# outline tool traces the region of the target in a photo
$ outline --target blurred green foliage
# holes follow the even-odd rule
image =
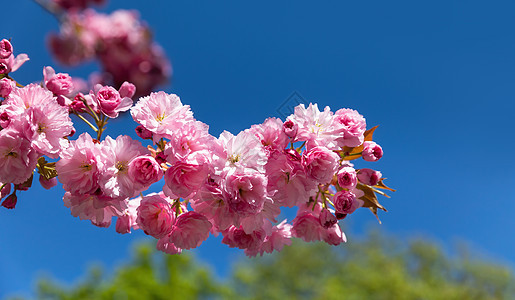
[[[511,269],[486,261],[472,260],[466,250],[462,250],[456,257],[447,256],[435,243],[419,240],[403,243],[389,237],[383,237],[377,233],[372,233],[364,241],[353,241],[339,247],[330,247],[323,243],[308,243],[296,242],[279,253],[251,259],[243,259],[237,264],[229,278],[224,281],[216,279],[206,268],[201,266],[188,254],[171,256],[155,252],[150,244],[137,247],[132,261],[119,269],[112,277],[106,278],[99,268],[93,269],[82,283],[68,289],[48,279],[39,280],[36,296],[40,299],[229,299],[444,299],[515,299],[515,281]]]

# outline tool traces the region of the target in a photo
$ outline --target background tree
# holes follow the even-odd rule
[[[155,252],[150,244],[138,246],[130,263],[122,267],[109,280],[98,267],[92,270],[83,282],[69,289],[49,279],[41,279],[38,285],[37,297],[41,299],[171,299],[281,299],[515,299],[515,281],[512,270],[485,260],[471,259],[465,247],[457,257],[447,255],[436,243],[419,239],[405,243],[373,233],[362,241],[355,241],[340,247],[331,247],[323,243],[299,243],[280,252],[252,259],[246,259],[237,264],[227,281],[216,280],[206,268],[201,266],[188,254],[171,256]]]

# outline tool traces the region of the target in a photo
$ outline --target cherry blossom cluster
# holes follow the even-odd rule
[[[38,172],[41,185],[47,189],[57,185],[57,177],[65,192],[63,199],[72,215],[100,227],[109,227],[115,216],[116,231],[123,234],[140,229],[157,240],[157,249],[172,254],[198,247],[211,235],[223,235],[222,243],[241,249],[249,256],[279,251],[295,237],[308,242],[320,240],[335,246],[347,240],[338,223],[361,207],[368,207],[377,215],[377,209],[383,209],[375,194],[386,195],[382,190],[392,190],[383,184],[381,172],[367,168],[356,169],[350,161],[360,158],[369,162],[378,161],[383,155],[382,148],[371,139],[376,127],[367,130],[365,118],[353,109],[340,109],[334,112],[327,106],[321,111],[316,104],[298,105],[287,119],[270,118],[235,135],[225,130],[218,138],[210,134],[208,125],[195,119],[189,106],[183,104],[178,96],[161,91],[142,97],[134,104],[135,85],[126,81],[118,88],[98,84],[88,93],[78,92],[71,77],[50,67],[43,68],[43,80],[38,84],[18,85],[9,74],[27,58],[24,54],[19,60],[13,58],[11,43],[5,39],[0,42],[0,56],[7,61],[16,61],[0,75],[0,96],[4,98],[0,106],[0,193],[2,206],[13,209],[17,202],[16,192],[31,188],[34,173]],[[136,133],[141,141],[126,135],[102,138],[107,122],[128,111],[137,124]],[[85,122],[96,134],[76,134],[70,115]],[[292,221],[279,220],[282,207],[297,208],[296,216]],[[154,184],[159,184],[161,192],[143,195]]]
[[[157,86],[166,82],[171,73],[171,65],[159,45],[153,41],[151,31],[139,18],[138,11],[118,10],[108,15],[99,13],[92,9],[80,10],[88,5],[88,1],[53,0],[63,8],[74,8],[64,11],[61,15],[60,33],[50,35],[49,42],[50,49],[57,59],[63,64],[73,66],[86,61],[97,59],[101,64],[104,72],[92,79],[95,83],[108,84],[118,87],[126,81],[133,83],[137,87],[138,95],[146,95]]]

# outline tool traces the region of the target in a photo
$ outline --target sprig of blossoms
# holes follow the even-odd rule
[[[134,106],[132,98],[136,93],[136,85],[125,81],[118,89],[98,84],[88,93],[77,92],[71,77],[46,66],[41,84],[30,84],[22,88],[5,75],[0,83],[5,84],[0,112],[0,196],[4,207],[13,209],[17,202],[16,191],[26,190],[31,187],[34,171],[39,171],[41,186],[50,188],[60,181],[65,191],[63,201],[73,215],[100,227],[109,227],[116,216],[116,232],[124,234],[138,229],[157,239],[157,249],[173,255],[200,246],[211,234],[223,236],[222,243],[241,249],[249,256],[279,251],[295,237],[307,242],[322,241],[336,246],[347,240],[338,223],[361,207],[369,208],[376,216],[379,209],[387,211],[378,201],[377,194],[386,196],[384,190],[395,191],[384,185],[381,172],[368,168],[357,169],[350,161],[360,158],[369,163],[381,159],[384,150],[372,139],[377,126],[367,130],[365,118],[353,109],[340,109],[333,113],[328,106],[321,111],[316,104],[300,105],[283,121],[277,118],[270,118],[236,134],[225,131],[218,137],[210,135],[208,125],[196,120],[189,106],[183,104],[179,96],[161,91],[140,98]],[[136,123],[136,135],[151,145],[146,146],[126,134],[115,138],[103,135],[108,122],[128,110]],[[70,139],[75,132],[70,114],[87,123],[96,134],[80,133],[75,140]],[[282,207],[298,207],[294,220],[279,220]],[[143,194],[151,185],[159,183],[163,186],[159,193]],[[10,43],[0,47],[0,55],[12,55]]]

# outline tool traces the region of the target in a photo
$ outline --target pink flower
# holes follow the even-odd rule
[[[283,124],[281,120],[277,118],[267,118],[263,124],[255,125],[251,127],[250,131],[253,132],[260,141],[267,151],[283,151],[289,142],[289,138],[284,132],[283,128]]]
[[[358,180],[362,183],[366,185],[372,186],[377,185],[380,180],[382,176],[381,172],[366,168],[364,168],[359,170],[357,174]]]
[[[324,147],[318,146],[310,149],[304,152],[302,156],[302,164],[304,167],[308,176],[320,183],[327,183],[331,181],[338,167],[339,156],[335,153]]]
[[[227,194],[227,202],[231,210],[237,213],[239,216],[244,217],[258,213],[262,210],[267,196],[266,189],[267,180],[266,177],[258,173],[252,173],[248,174],[234,174],[227,176],[224,189]]]
[[[109,136],[102,142],[102,155],[103,167],[99,179],[99,184],[103,192],[108,196],[114,198],[128,198],[133,197],[140,191],[135,188],[141,188],[141,186],[136,186],[133,181],[135,179],[129,175],[129,165],[133,159],[148,152],[139,142],[126,135],[116,137],[116,141]]]
[[[148,130],[142,125],[138,125],[135,129],[136,133],[140,138],[145,139],[152,139],[152,132]]]
[[[231,226],[228,230],[224,231],[224,236],[222,242],[232,248],[236,247],[240,249],[245,249],[246,251],[257,252],[262,244],[266,236],[266,232],[263,230],[258,230],[251,233],[247,233],[240,227]]]
[[[343,190],[336,193],[333,198],[333,202],[336,213],[341,214],[350,214],[354,212],[358,208],[362,206],[364,202],[361,200],[357,199],[355,194],[347,190]]]
[[[301,157],[297,151],[293,150],[287,150],[282,153],[277,152],[271,155],[266,166],[266,175],[268,178],[268,183],[267,190],[274,202],[283,206],[291,207],[302,204],[308,201],[310,196],[312,196],[316,193],[317,182],[308,177],[301,164]]]
[[[66,207],[70,208],[72,215],[78,217],[82,220],[90,220],[93,225],[100,227],[110,227],[112,216],[120,216],[122,211],[126,209],[126,202],[115,201],[102,195],[90,194],[73,194],[67,191],[64,195],[63,200]]]
[[[112,87],[108,86],[103,87],[98,85],[95,88],[96,94],[95,92],[94,98],[101,112],[111,118],[115,118],[119,116],[119,112],[123,112],[128,110],[132,106],[133,102],[129,97],[122,98],[120,94],[117,90]]]
[[[284,123],[283,126],[283,130],[287,137],[288,136],[290,138],[295,139],[296,136],[298,131],[298,125],[294,123],[291,119],[287,119]]]
[[[267,161],[267,155],[259,139],[250,131],[247,130],[240,132],[236,137],[229,132],[225,131],[220,135],[219,140],[223,146],[225,151],[225,160],[222,162],[224,165],[222,170],[217,170],[217,172],[228,174],[239,172],[247,173],[252,172],[264,172],[264,167]]]
[[[172,94],[167,94],[163,91],[156,93],[152,93],[148,96],[141,98],[131,110],[131,114],[135,121],[142,125],[154,134],[154,141],[158,141],[164,137],[169,139],[185,124],[194,120],[193,115],[188,105],[182,105],[179,96]]]
[[[190,249],[198,247],[200,244],[208,238],[212,225],[206,217],[196,212],[191,211],[179,215],[175,223],[172,228],[172,231],[170,235],[170,241],[177,247],[184,249]]]
[[[137,222],[140,228],[147,234],[159,239],[169,235],[172,229],[172,226],[175,221],[175,216],[171,204],[164,198],[160,195],[156,194],[151,194],[144,197],[143,198],[140,205],[137,210],[138,213]]]
[[[99,172],[103,167],[101,160],[100,162],[101,154],[100,146],[96,144],[88,133],[82,133],[76,141],[70,142],[69,146],[60,153],[60,159],[56,164],[56,168],[59,180],[63,185],[64,189],[74,194],[83,194],[94,193],[99,187],[98,182]]]
[[[20,54],[15,57],[12,53],[11,55],[4,59],[0,59],[0,74],[7,74],[15,71],[21,67],[25,62],[29,60],[27,54]]]
[[[72,78],[68,74],[64,73],[58,73],[57,75],[52,67],[45,67],[43,72],[44,76],[44,82],[47,89],[56,95],[61,96],[66,96],[72,93],[74,89]]]
[[[145,190],[153,183],[157,182],[162,178],[163,174],[161,168],[157,162],[152,156],[148,155],[145,155],[134,158],[129,164],[128,168],[128,173],[134,186],[134,190],[138,193]]]
[[[13,48],[11,43],[6,39],[2,39],[0,42],[0,59],[5,59],[9,57],[13,54]]]
[[[340,169],[337,173],[337,177],[338,183],[341,188],[352,188],[356,186],[357,184],[357,175],[355,169],[352,167],[345,166]]]
[[[295,108],[295,112],[293,116],[287,117],[298,126],[298,130],[295,141],[307,141],[309,145],[314,146],[318,145],[323,146],[332,150],[336,150],[335,138],[338,137],[330,130],[333,119],[333,115],[329,107],[325,107],[324,111],[320,112],[317,104],[310,104],[306,109],[303,103]]]
[[[116,224],[116,232],[121,234],[130,233],[131,229],[139,229],[137,222],[137,210],[141,202],[141,197],[137,197],[127,201],[127,207],[118,218]]]
[[[271,234],[265,238],[263,243],[260,248],[260,252],[261,256],[264,252],[271,253],[275,250],[277,251],[281,251],[285,245],[291,245],[292,241],[291,242],[292,232],[291,234],[292,225],[286,223],[286,220],[283,220],[281,223],[273,227]]]
[[[291,232],[294,237],[300,238],[306,242],[317,241],[322,239],[322,233],[324,229],[320,224],[319,218],[309,211],[298,214],[292,223],[293,226]]]
[[[178,162],[170,167],[165,173],[164,176],[166,187],[170,190],[164,189],[165,194],[171,197],[175,197],[186,198],[195,193],[196,193],[201,186],[207,179],[209,169],[207,164],[201,164],[201,165]]]
[[[362,154],[363,159],[366,161],[371,161],[371,162],[379,160],[383,155],[383,151],[381,147],[379,145],[372,141],[365,141],[363,144],[364,148]]]
[[[16,87],[15,82],[7,78],[4,78],[0,79],[0,97],[7,98],[12,91]]]
[[[44,104],[46,105],[41,104],[36,106],[30,107],[25,111],[26,117],[26,124],[24,127],[24,132],[27,139],[31,141],[31,146],[40,153],[48,156],[52,158],[57,158],[63,147],[67,146],[68,142],[64,138],[70,135],[74,129],[73,124],[69,116],[68,109],[54,101]]]
[[[44,176],[40,175],[39,177],[39,181],[42,187],[48,190],[57,185],[57,178],[55,177],[48,179],[47,180]]]
[[[346,237],[344,233],[342,231],[338,224],[334,224],[334,225],[330,227],[322,233],[322,238],[327,244],[336,246],[342,243],[342,242],[346,242]]]
[[[167,161],[172,164],[178,162],[201,163],[197,160],[208,161],[213,152],[216,152],[216,148],[221,148],[216,143],[215,138],[208,133],[208,126],[200,121],[191,121],[177,129],[175,133],[167,144],[164,152],[167,157]],[[200,157],[204,155],[204,159]]]
[[[320,213],[319,220],[320,220],[320,224],[325,228],[329,228],[338,223],[338,221],[336,217],[327,209],[323,209]]]
[[[366,129],[366,123],[365,118],[356,111],[351,109],[341,109],[335,112],[333,122],[331,126],[334,134],[338,136],[337,141],[339,147],[347,146],[350,147],[356,147],[362,144],[364,140],[364,133]]]
[[[30,146],[30,142],[26,140],[20,132],[14,128],[9,128],[0,130],[0,182],[5,183],[9,183],[20,184],[26,181],[32,174],[36,166],[37,160],[37,153]]]
[[[121,85],[121,86],[119,89],[119,93],[122,98],[129,97],[127,98],[132,98],[134,95],[136,91],[136,86],[133,84],[126,81]]]
[[[158,240],[156,247],[156,249],[165,253],[173,255],[176,254],[180,254],[182,251],[182,249],[177,247],[171,242],[169,240],[168,236],[167,236]]]

